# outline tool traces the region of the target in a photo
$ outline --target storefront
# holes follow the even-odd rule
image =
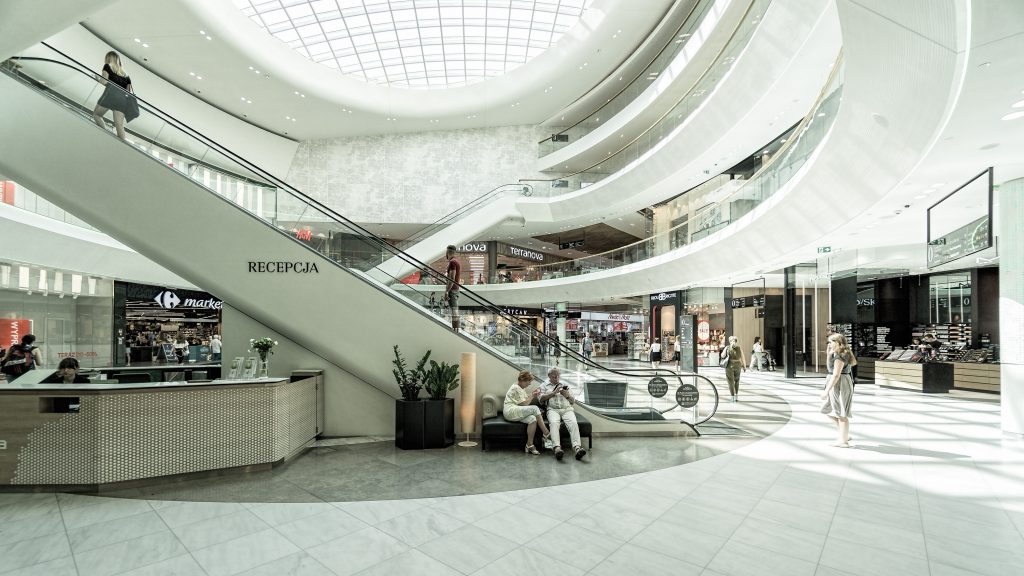
[[[41,351],[43,367],[54,367],[64,358],[72,357],[78,359],[82,367],[106,366],[112,361],[111,333],[113,281],[66,270],[55,270],[14,262],[0,262],[0,348],[8,348],[11,344],[20,343],[21,337],[30,333],[36,336],[35,346]]]
[[[577,351],[582,352],[581,343],[584,335],[589,334],[594,343],[593,356],[607,356],[626,355],[630,353],[631,345],[636,339],[635,335],[642,335],[644,326],[644,316],[640,314],[597,312],[582,311],[579,321],[568,320],[567,325],[567,330],[571,339],[576,342]]]
[[[537,334],[544,329],[543,310],[538,308],[510,307],[502,307],[503,314],[496,314],[487,309],[474,306],[461,307],[464,329],[477,338],[487,343],[501,352],[510,356],[529,357],[537,357],[538,339]]]
[[[114,343],[117,351],[113,364],[117,366],[132,364],[179,360],[172,351],[177,343],[188,343],[188,361],[207,361],[211,355],[209,346],[212,336],[221,334],[221,312],[224,302],[206,292],[123,282],[115,282],[113,296],[114,322]]]

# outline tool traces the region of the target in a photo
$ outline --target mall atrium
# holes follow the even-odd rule
[[[1024,237],[1024,5],[1019,0],[5,0],[0,6],[0,575],[559,575],[682,574],[698,576],[1005,576],[1024,573]]]

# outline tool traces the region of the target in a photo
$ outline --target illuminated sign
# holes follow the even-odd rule
[[[536,261],[540,262],[544,261],[544,254],[534,251],[510,245],[507,249],[509,255],[517,257]]]
[[[485,253],[487,249],[486,243],[482,242],[474,242],[465,244],[457,248],[457,252],[462,253]]]
[[[183,301],[173,292],[169,290],[163,290],[152,299],[159,304],[161,308],[168,309],[174,309],[180,306],[184,308],[217,309],[222,309],[223,305],[222,301],[211,298],[205,299],[187,298]]]
[[[710,325],[708,321],[700,321],[698,324],[697,330],[698,342],[707,342],[710,337]]]
[[[312,239],[312,232],[309,228],[304,230],[297,230],[295,234],[297,239],[302,240],[308,241]]]

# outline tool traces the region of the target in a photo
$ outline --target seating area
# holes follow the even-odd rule
[[[527,424],[520,422],[510,422],[504,418],[502,413],[499,409],[495,416],[483,417],[481,431],[481,450],[487,450],[488,444],[496,442],[503,442],[514,444],[524,445],[526,437]],[[579,428],[581,439],[586,438],[588,442],[588,450],[592,448],[592,426],[590,421],[577,411],[576,416]],[[563,447],[571,447],[568,432],[562,422],[560,437]],[[532,443],[539,450],[544,450],[540,429],[538,426]]]

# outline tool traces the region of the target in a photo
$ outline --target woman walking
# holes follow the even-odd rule
[[[763,360],[763,348],[760,336],[755,336],[752,347],[752,356],[750,366],[750,370],[755,368],[759,371],[761,371]]]
[[[100,127],[105,129],[103,117],[109,110],[113,110],[114,125],[118,138],[125,140],[125,132],[124,128],[127,103],[127,93],[132,91],[131,79],[123,68],[118,53],[111,51],[106,54],[100,83],[106,87],[95,108],[93,114],[94,122]]]
[[[827,378],[825,388],[821,395],[823,402],[821,412],[829,417],[837,427],[838,435],[835,447],[849,448],[849,418],[851,414],[853,389],[852,376],[852,370],[853,354],[843,334],[832,333],[828,338],[827,353],[827,366],[829,374]]]
[[[746,361],[742,350],[738,343],[738,339],[735,335],[728,338],[728,345],[723,349],[721,358],[726,372],[732,402],[738,402],[738,391],[741,372],[746,370]]]

